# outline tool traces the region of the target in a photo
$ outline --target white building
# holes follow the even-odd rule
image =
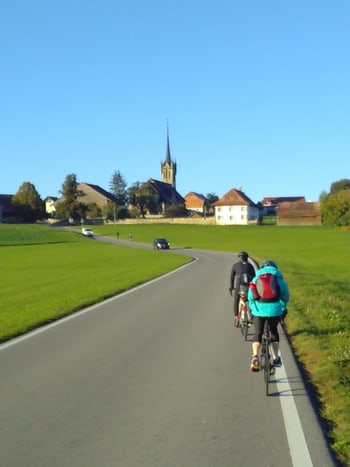
[[[213,204],[215,211],[215,219],[217,225],[242,225],[255,224],[259,222],[259,209],[256,204],[241,191],[237,189],[232,189]]]

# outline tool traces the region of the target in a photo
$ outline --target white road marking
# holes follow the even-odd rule
[[[288,379],[284,366],[277,369],[278,375],[280,378],[276,379],[276,384],[282,410],[288,443],[292,460],[293,467],[312,467],[313,465],[310,454],[304,434],[292,391]]]

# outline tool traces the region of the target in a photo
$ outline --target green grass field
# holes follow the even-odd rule
[[[350,422],[348,418],[350,411],[350,335],[348,309],[350,267],[348,260],[350,256],[350,232],[323,227],[229,226],[206,226],[169,224],[163,225],[120,225],[92,226],[95,233],[115,237],[118,230],[121,240],[128,240],[128,233],[132,232],[134,241],[151,244],[156,236],[166,237],[174,250],[172,254],[160,255],[151,250],[143,250],[100,243],[65,230],[41,226],[0,225],[0,250],[3,273],[0,285],[0,342],[70,313],[160,275],[185,263],[189,260],[177,254],[176,248],[198,248],[225,251],[235,253],[245,248],[258,262],[265,258],[274,259],[279,265],[289,285],[291,293],[287,326],[292,346],[309,379],[316,389],[319,396],[321,415],[329,422],[330,430],[329,435],[333,440],[333,448],[340,462],[350,466]]]

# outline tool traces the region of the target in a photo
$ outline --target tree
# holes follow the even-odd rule
[[[220,198],[214,193],[209,193],[205,195],[206,199],[205,205],[204,208],[205,209],[204,216],[205,216],[207,212],[212,212],[213,209],[212,204],[218,200]]]
[[[344,189],[341,191],[337,192],[334,194],[330,194],[321,201],[321,211],[323,218],[324,224],[328,225],[343,226],[350,226],[350,189]]]
[[[120,171],[115,171],[113,175],[112,176],[110,183],[110,190],[113,195],[124,205],[127,203],[127,184],[124,177],[121,173]]]
[[[130,217],[130,215],[129,211],[126,206],[121,206],[115,203],[107,203],[103,209],[102,208],[102,212],[106,219],[110,220],[114,220],[116,221],[120,219],[124,219]]]
[[[207,198],[207,203],[210,205],[218,200],[220,198],[214,193],[209,193],[204,196]]]
[[[154,212],[156,209],[156,196],[154,192],[150,186],[147,182],[135,182],[128,190],[128,194],[129,204],[133,207],[139,209],[140,215],[144,218],[147,211]]]
[[[102,216],[102,209],[95,203],[88,203],[87,206],[87,214],[89,218],[101,218]]]
[[[70,174],[68,175],[67,175],[65,180],[60,191],[60,192],[67,202],[75,202],[79,196],[83,196],[83,192],[79,190],[78,189],[78,185],[77,178],[76,174]]]
[[[164,216],[166,218],[173,218],[186,217],[188,216],[188,212],[186,208],[182,206],[171,205],[165,209]]]
[[[40,196],[35,187],[32,183],[28,182],[24,182],[20,187],[18,191],[12,198],[12,203],[14,212],[16,218],[24,222],[33,222],[44,217],[44,203]]]
[[[349,189],[350,189],[350,179],[342,179],[338,181],[332,183],[330,189],[330,194],[336,194],[344,190]]]
[[[68,174],[62,186],[61,192],[63,199],[58,204],[56,210],[56,216],[65,218],[80,219],[85,217],[88,210],[88,207],[84,204],[78,201],[78,198],[84,196],[84,193],[78,189],[78,185],[77,178],[75,174]]]
[[[320,196],[320,206],[324,224],[338,226],[350,226],[350,179],[342,179],[331,184],[330,191],[328,194],[324,193]]]

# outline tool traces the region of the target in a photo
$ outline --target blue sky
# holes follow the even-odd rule
[[[321,192],[329,191],[331,183],[350,176],[350,0],[38,0],[0,0],[0,155],[0,194],[15,194],[23,182],[32,182],[42,198],[58,195],[67,174],[75,173],[79,182],[94,183],[108,190],[112,174],[117,170],[123,174],[128,185],[151,178],[160,179],[160,162],[165,160],[167,120],[169,125],[171,156],[177,163],[177,189],[183,197],[192,190],[202,194],[215,193],[220,197],[232,188],[241,188],[255,203],[267,196],[305,196],[307,200],[317,201]]]

